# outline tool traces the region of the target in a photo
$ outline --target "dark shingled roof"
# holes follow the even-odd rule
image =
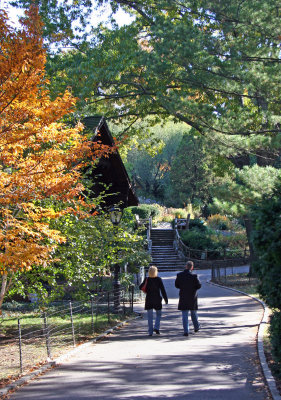
[[[93,131],[94,132],[98,129],[99,125],[103,123],[103,121],[105,121],[104,117],[100,116],[89,116],[91,117],[86,117],[83,119],[83,123],[88,129]]]
[[[117,204],[124,208],[130,206],[134,206],[138,205],[138,199],[133,190],[128,174],[118,151],[115,152],[106,157],[101,158],[98,164],[93,170],[92,177],[94,184],[92,191],[94,196],[104,191],[104,185],[109,186],[107,193],[111,194],[105,199],[105,203],[106,208],[111,207]],[[86,128],[94,133],[92,139],[93,141],[97,140],[97,133],[99,132],[98,140],[104,144],[110,146],[114,146],[114,141],[104,117],[96,116],[83,118],[82,122]]]

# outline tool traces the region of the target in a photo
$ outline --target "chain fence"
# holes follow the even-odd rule
[[[47,308],[17,313],[11,312],[4,312],[1,318],[0,329],[0,384],[10,379],[33,369],[61,355],[77,345],[97,336],[117,323],[125,319],[134,312],[134,302],[138,301],[141,295],[138,289],[136,291],[134,285],[127,288],[121,288],[118,293],[114,290],[99,293],[84,301],[62,301],[53,303]]]

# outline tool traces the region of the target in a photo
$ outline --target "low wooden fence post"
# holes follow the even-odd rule
[[[108,290],[107,297],[107,310],[108,322],[110,322],[110,293]]]
[[[92,333],[94,333],[94,310],[93,299],[91,296],[91,325]]]
[[[69,303],[70,311],[71,325],[72,329],[72,333],[73,347],[75,347],[75,333],[73,320],[73,316],[72,305],[71,300]]]
[[[131,311],[133,314],[134,300],[134,287],[132,284],[131,289],[131,303],[132,301],[131,306]]]
[[[51,351],[50,344],[49,331],[47,321],[47,317],[45,311],[43,314],[43,321],[44,333],[46,342],[47,354],[50,359],[51,357]]]
[[[20,373],[24,372],[23,371],[23,367],[22,350],[22,345],[21,328],[20,319],[18,319],[18,323],[19,339],[19,348],[20,364]]]
[[[126,291],[124,290],[126,289],[122,290],[123,300],[123,313],[125,316],[126,312],[125,301],[125,297]]]

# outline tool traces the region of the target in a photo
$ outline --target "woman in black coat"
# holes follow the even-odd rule
[[[148,273],[148,277],[144,279],[144,280],[138,288],[142,289],[146,282],[146,289],[145,310],[147,310],[148,328],[149,336],[153,336],[153,330],[156,334],[160,334],[160,323],[162,312],[162,300],[161,293],[163,297],[166,304],[168,304],[168,298],[161,278],[157,276],[158,274],[158,269],[154,266],[150,266]],[[154,329],[153,328],[153,308],[156,312],[156,316],[155,320]]]

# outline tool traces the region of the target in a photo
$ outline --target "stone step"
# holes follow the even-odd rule
[[[175,250],[173,248],[169,248],[165,249],[166,248],[161,249],[163,248],[158,249],[152,248],[152,252],[156,253],[160,253],[161,252],[165,254],[170,253],[175,253]]]
[[[173,252],[153,252],[151,253],[152,257],[156,256],[160,257],[164,258],[162,257],[177,256],[177,254]]]
[[[150,264],[153,265],[157,266],[157,268],[163,268],[161,267],[170,268],[184,268],[184,265],[182,264],[164,264],[160,265],[154,264]]]
[[[162,246],[156,245],[152,245],[152,248],[158,250],[164,249],[165,250],[173,250],[174,252],[174,248],[172,244],[168,245],[164,245]]]
[[[178,255],[174,253],[170,254],[163,254],[155,253],[151,255],[153,256],[151,257],[164,260],[168,258],[171,259],[169,258],[175,259],[179,259]]]
[[[175,251],[173,246],[174,238],[174,230],[170,229],[152,229],[151,232],[152,249],[151,252],[152,260],[151,265],[156,265],[160,272],[167,271],[180,271],[184,269],[184,262],[180,259]]]
[[[153,256],[152,254],[152,259],[155,260],[163,261],[164,262],[166,260],[180,260],[180,259],[176,254],[172,254],[167,256],[159,255],[159,256],[154,254]]]
[[[152,254],[175,254],[175,251],[174,250],[166,249],[168,250],[162,249],[164,250],[158,250],[152,249]]]
[[[179,259],[179,257],[175,254],[171,254],[167,255],[159,254],[160,255],[156,254],[152,254],[152,258],[155,259],[165,260],[166,259]]]
[[[162,236],[156,235],[158,236],[152,235],[149,237],[153,240],[174,240],[174,237],[172,236],[164,236],[160,235]]]
[[[151,237],[173,237],[175,236],[173,232],[163,233],[165,232],[155,232],[151,231],[150,233]]]
[[[154,260],[152,258],[152,262],[153,264],[162,265],[167,265],[165,264],[169,265],[178,264],[183,264],[182,260]]]
[[[180,259],[176,254],[170,255],[154,255],[156,254],[152,255],[152,259],[155,259],[165,261],[165,259],[171,259],[175,260]]]
[[[166,262],[154,260],[152,260],[152,262],[153,264],[158,266],[159,265],[181,265],[183,264],[182,261],[179,260],[175,261],[166,260]]]
[[[174,250],[174,248],[172,244],[168,245],[164,245],[162,246],[156,245],[152,245],[152,248],[158,250],[165,249],[163,250],[169,249],[167,250],[172,249]]]
[[[170,234],[166,235],[168,234],[159,234],[151,233],[150,237],[153,238],[174,238],[174,237],[173,233],[172,235]]]
[[[151,229],[150,232],[152,234],[159,235],[163,234],[161,235],[174,235],[175,233],[175,231],[170,229]]]
[[[161,272],[179,272],[184,270],[184,267],[182,266],[178,266],[174,267],[166,266],[168,267],[162,266],[164,267],[157,267],[158,271]]]
[[[156,241],[152,241],[152,247],[173,247],[173,243],[172,241],[168,242],[170,241],[162,241],[164,242]]]
[[[170,235],[168,236],[164,235],[166,236],[162,235],[152,235],[149,237],[153,240],[161,239],[164,240],[174,240],[174,236],[170,236]]]

